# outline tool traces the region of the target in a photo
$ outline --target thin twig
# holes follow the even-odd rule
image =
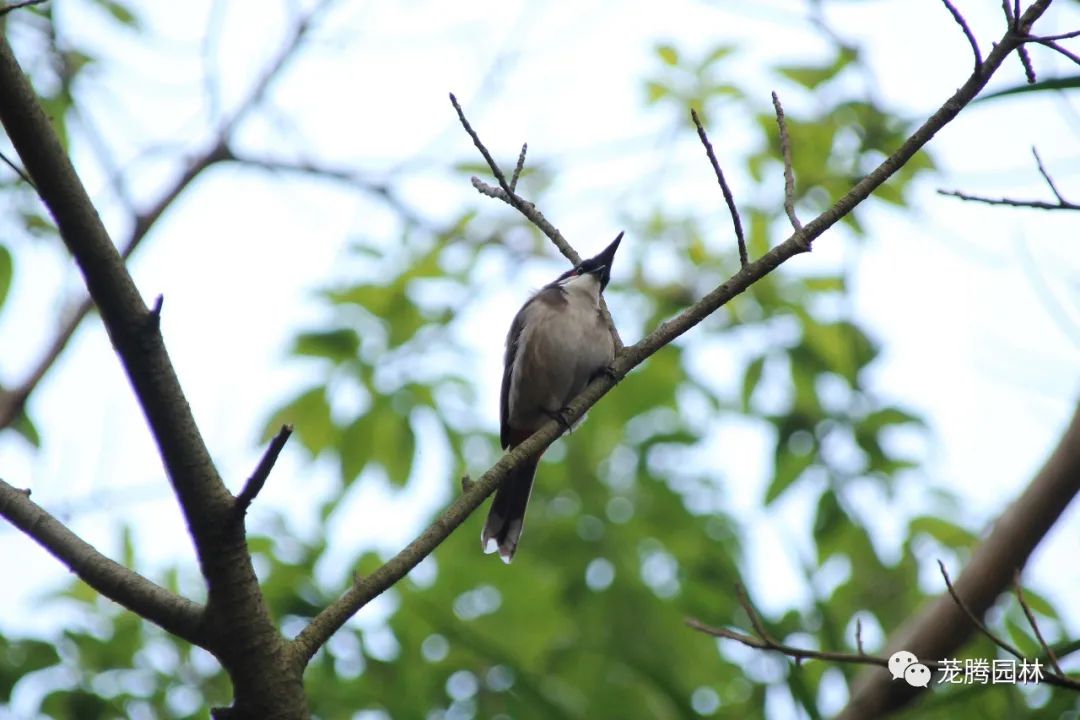
[[[786,117],[777,93],[773,90],[772,97],[778,128],[781,152],[784,168],[784,205],[785,211],[793,228],[797,235],[802,229],[802,224],[797,217],[794,205],[794,178],[790,138],[786,122]],[[811,249],[809,244],[804,248],[809,251]]]
[[[1018,659],[1024,660],[1023,654],[1016,648],[993,633],[971,609],[955,590],[944,564],[941,560],[938,560],[939,569],[945,581],[947,589],[956,604],[977,628],[992,641],[1004,650]]]
[[[234,518],[238,519],[242,517],[263,487],[282,450],[293,431],[293,427],[287,424],[282,426],[277,434],[271,441],[263,455],[253,474],[247,479],[240,493],[236,496],[233,509]]]
[[[982,65],[982,56],[976,39],[966,20],[956,7],[948,0],[941,0],[956,22],[961,28],[971,47],[974,57],[974,67],[976,73]]]
[[[7,155],[0,151],[0,161],[3,161],[7,165],[24,181],[32,188],[37,189],[31,179],[14,161],[7,157]]]
[[[737,599],[740,605],[747,614],[752,626],[759,637],[763,640],[774,645],[778,644],[776,640],[769,634],[765,627],[762,619],[751,602],[744,586],[740,583],[736,583],[735,588]]]
[[[1080,37],[1080,30],[1076,30],[1070,32],[1041,36],[1031,36],[1027,39],[1034,42],[1055,41]]]
[[[752,648],[777,652],[796,659],[815,659],[824,661],[856,664],[888,666],[888,658],[863,654],[861,651],[857,654],[801,648],[746,634],[726,628],[708,625],[695,618],[686,618],[684,621],[687,626],[713,636],[733,640]],[[940,664],[933,661],[928,662],[919,660],[936,671]]]
[[[1075,64],[1080,65],[1080,55],[1077,54],[1060,45],[1058,42],[1038,37],[1029,37],[1027,40],[1053,49],[1067,58]]]
[[[1,17],[12,11],[40,4],[44,3],[47,0],[22,0],[0,7],[0,17]]]
[[[1020,580],[1020,574],[1018,570],[1014,573],[1014,587],[1017,600],[1023,611],[1038,641],[1042,647],[1046,656],[1057,674],[1063,675],[1062,671],[1055,653],[1047,643],[1042,634],[1035,617],[1025,599],[1024,594]]]
[[[695,109],[691,109],[691,117],[696,127],[699,138],[705,148],[708,158],[720,185],[725,202],[730,212],[736,236],[741,269],[749,264],[745,238],[741,220],[733,195],[717,159],[712,145]]]
[[[776,652],[793,658],[796,662],[807,659],[821,660],[826,662],[877,666],[889,668],[889,658],[881,656],[864,654],[861,650],[858,654],[844,652],[817,650],[793,646],[726,628],[708,625],[695,618],[687,618],[683,621],[689,627],[712,636],[735,641],[754,649]],[[1058,687],[1074,690],[1080,690],[1080,681],[1058,672],[1043,672],[1041,676],[1041,682]],[[947,668],[944,661],[920,658],[919,662],[934,671],[941,672]]]
[[[516,192],[516,186],[519,178],[524,166],[527,150],[527,143],[523,143],[516,165],[509,183],[510,191],[512,192]]]
[[[856,617],[855,637],[857,650],[860,656],[864,656],[865,653],[862,641],[862,627],[860,618]]]
[[[1037,164],[1038,170],[1059,202],[1063,204],[1068,203],[1062,195],[1056,186],[1054,181],[1045,168],[1038,153],[1037,149],[1033,145],[1032,152]]]
[[[499,199],[515,208],[546,235],[563,255],[575,266],[581,262],[581,257],[565,239],[559,230],[552,225],[534,205],[516,194],[492,156],[468,121],[455,95],[450,92],[449,97],[461,124],[482,156],[498,182],[499,189],[491,188],[477,178],[473,178],[473,186],[488,195]],[[486,186],[488,191],[480,190],[481,186]]]
[[[1038,200],[1026,200],[1001,197],[997,198],[968,194],[961,191],[938,189],[937,193],[944,196],[955,197],[962,200],[997,206],[1003,206],[1049,210],[1080,210],[1080,204],[1069,202],[1062,202],[1054,203]]]
[[[130,232],[120,251],[122,259],[128,260],[160,218],[204,171],[218,163],[230,160],[241,162],[246,160],[234,156],[229,145],[232,133],[242,120],[259,105],[269,87],[301,47],[311,28],[317,15],[335,0],[324,0],[303,16],[275,57],[228,120],[223,123],[217,137],[201,152],[191,159],[171,185],[146,210],[132,214]],[[23,410],[30,396],[62,354],[82,322],[95,307],[89,297],[85,297],[63,321],[50,342],[26,377],[10,390],[0,396],[0,429],[10,426]],[[33,187],[30,177],[5,157],[0,156]]]

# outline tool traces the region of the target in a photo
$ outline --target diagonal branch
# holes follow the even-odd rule
[[[165,213],[199,176],[211,167],[226,160],[241,160],[233,156],[229,144],[237,127],[263,100],[270,86],[284,70],[300,48],[308,35],[318,14],[327,8],[334,0],[325,0],[303,16],[276,55],[230,117],[222,125],[217,137],[204,149],[189,159],[177,177],[159,197],[144,210],[133,215],[129,233],[122,245],[121,255],[125,260],[129,258]],[[30,396],[62,354],[73,336],[94,307],[91,298],[82,299],[62,321],[51,341],[23,380],[14,385],[11,389],[0,394],[0,429],[8,427],[21,415]],[[16,165],[9,163],[29,184],[34,184]]]
[[[147,307],[100,218],[6,40],[0,36],[0,120],[55,221],[63,241],[76,262],[146,418],[192,538],[208,591],[207,614],[214,631],[208,635],[214,653],[232,678],[236,703],[254,717],[304,716],[303,693],[282,693],[279,689],[294,687],[299,682],[284,659],[284,642],[271,619],[246,546],[242,524],[228,522],[233,499],[221,479],[202,438],[160,335],[156,314]],[[34,525],[26,529],[36,538]]]
[[[208,643],[203,625],[204,607],[161,587],[136,572],[106,557],[71,531],[65,525],[29,499],[29,494],[0,480],[0,515],[31,537],[90,586],[106,597],[179,637],[195,645],[207,647]]]
[[[956,594],[973,615],[981,618],[1013,580],[1015,572],[1024,566],[1034,549],[1080,491],[1080,405],[1058,444],[1045,464],[1028,486],[993,524],[991,531],[976,548],[963,571],[953,584]],[[888,643],[891,650],[907,650],[921,657],[945,657],[951,655],[967,641],[975,628],[951,597],[942,596],[931,602],[893,635]],[[838,717],[847,720],[877,718],[910,702],[917,690],[904,684],[890,684],[888,680],[872,673],[859,676],[853,684],[849,704]]]
[[[787,260],[805,251],[805,247],[850,212],[884,183],[972,101],[1020,41],[1010,30],[986,58],[979,73],[975,73],[894,152],[833,205],[782,243],[748,265],[674,318],[663,323],[636,344],[625,347],[617,356],[608,373],[600,374],[570,404],[566,419],[571,422],[580,417],[613,387],[624,376],[656,352],[689,330]],[[306,665],[322,645],[360,609],[400,579],[444,541],[484,500],[514,468],[552,443],[562,432],[562,424],[551,419],[525,441],[506,454],[478,479],[415,539],[371,575],[356,580],[348,589],[313,618],[290,644],[291,659],[301,667]],[[1027,28],[1044,12],[1051,0],[1036,0],[1024,15],[1021,26]],[[462,123],[479,148],[483,147],[455,100],[451,97]]]
[[[47,0],[20,0],[0,7],[0,18],[12,11],[44,3]]]

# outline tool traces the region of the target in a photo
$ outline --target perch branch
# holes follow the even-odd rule
[[[598,375],[570,404],[566,419],[573,422],[604,395],[623,377],[653,354],[689,330],[787,260],[805,251],[805,247],[850,212],[885,182],[959,113],[983,88],[1020,40],[1009,31],[987,56],[980,72],[975,73],[888,157],[857,183],[831,207],[761,257],[754,261],[673,318],[661,324],[640,341],[621,350],[611,367],[611,373]],[[325,642],[359,610],[400,579],[442,543],[484,500],[514,468],[552,443],[562,432],[562,424],[550,419],[527,440],[502,456],[492,467],[477,479],[470,490],[462,494],[415,539],[369,576],[359,579],[313,618],[291,643],[290,652],[295,663],[303,667]],[[1028,28],[1045,10],[1051,0],[1036,0],[1024,15],[1023,25]],[[450,96],[463,126],[486,158],[491,157],[466,121],[457,100]]]

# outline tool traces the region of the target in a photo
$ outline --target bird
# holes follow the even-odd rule
[[[510,450],[526,440],[548,420],[553,418],[569,429],[565,413],[568,405],[595,376],[607,371],[614,359],[615,341],[612,330],[600,311],[600,297],[609,282],[612,262],[623,236],[622,232],[599,254],[578,264],[532,295],[515,315],[507,336],[500,399],[500,439],[503,450]],[[483,551],[487,553],[498,552],[503,562],[510,563],[517,549],[541,451],[526,459],[505,478],[495,494],[481,536]]]

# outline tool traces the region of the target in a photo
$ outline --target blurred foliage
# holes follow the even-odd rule
[[[805,589],[786,611],[767,618],[769,632],[785,641],[854,651],[854,619],[889,633],[926,599],[918,581],[923,548],[963,559],[977,537],[953,521],[954,500],[942,494],[938,514],[910,519],[899,558],[884,557],[853,496],[870,492],[884,502],[920,458],[905,454],[895,436],[921,437],[921,419],[874,389],[867,376],[881,348],[847,309],[848,278],[842,270],[809,276],[787,267],[768,276],[681,341],[658,353],[590,411],[588,420],[554,448],[540,467],[522,550],[509,568],[479,552],[477,516],[384,598],[390,609],[385,623],[350,623],[317,655],[306,675],[313,713],[319,718],[545,718],[821,717],[860,668],[778,659],[718,642],[684,627],[684,617],[748,626],[733,589],[752,561],[742,541],[750,520],[725,513],[731,483],[710,431],[738,419],[769,440],[763,508],[767,512],[794,494],[814,509],[809,547],[790,548],[805,568]],[[288,421],[308,455],[336,460],[341,485],[320,510],[329,522],[351,484],[379,478],[409,489],[426,438],[417,419],[432,419],[451,455],[444,479],[449,497],[462,473],[480,473],[498,457],[497,439],[476,406],[480,381],[460,324],[489,298],[477,290],[547,247],[535,230],[486,202],[438,232],[404,222],[396,238],[360,237],[354,243],[357,274],[324,292],[327,322],[297,335],[291,355],[312,366],[315,378],[267,421],[267,434]],[[48,601],[79,616],[55,641],[0,638],[0,704],[21,686],[43,688],[39,712],[57,718],[206,717],[207,706],[229,702],[228,682],[208,654],[181,643],[73,581]],[[826,208],[904,138],[912,123],[850,89],[849,73],[864,72],[857,49],[837,45],[831,61],[774,68],[784,95],[813,97],[812,111],[788,112],[800,208],[807,214]],[[616,322],[648,331],[738,268],[733,248],[713,246],[709,224],[659,207],[632,218],[634,243],[623,253],[610,301],[636,308],[636,318],[616,315]],[[773,182],[780,168],[773,109],[732,81],[741,49],[724,44],[691,58],[674,41],[655,48],[656,68],[644,82],[644,102],[686,123],[687,107],[697,108],[706,123],[722,102],[754,118],[759,143],[743,162],[755,183]],[[288,628],[312,616],[342,589],[317,582],[315,567],[327,554],[326,543],[293,537],[284,521],[249,538],[270,606]],[[930,694],[910,714],[919,717],[1049,717],[1076,705],[1070,694],[998,687],[952,687]],[[53,2],[15,19],[38,31],[42,60],[33,71],[50,115],[65,141],[73,81],[96,60],[58,42],[49,31]],[[751,256],[761,255],[787,228],[779,202],[743,208]],[[906,207],[914,179],[934,163],[921,153],[875,195],[875,200]],[[21,213],[24,234],[49,234],[53,226],[25,201],[27,189],[8,177],[0,191]],[[737,358],[737,381],[726,383],[692,360],[707,342]],[[650,253],[675,239],[686,249],[673,276],[660,281],[647,272]],[[1009,604],[994,624],[1028,652],[1037,651],[1024,618]],[[540,202],[553,173],[543,170],[522,175],[527,196]],[[138,19],[125,3],[96,0],[104,13],[138,31]],[[1049,602],[1028,593],[1046,632],[1060,634],[1060,621]],[[198,595],[198,580],[173,569],[157,580],[167,587]],[[0,304],[14,272],[12,254],[0,246]],[[999,651],[982,639],[964,650],[970,657],[996,657]],[[860,210],[845,219],[854,236],[864,235]],[[456,166],[462,182],[479,169],[471,159]],[[356,560],[361,573],[380,561],[370,553]],[[139,564],[126,535],[124,564]],[[527,251],[506,239],[529,237]]]

